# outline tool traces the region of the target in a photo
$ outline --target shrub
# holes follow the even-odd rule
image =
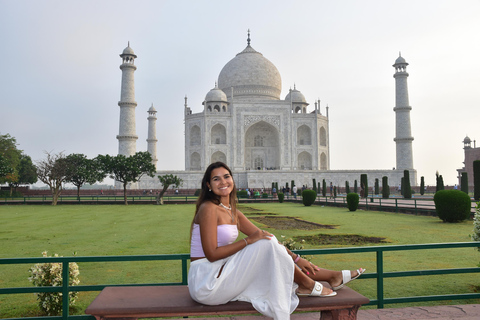
[[[474,178],[473,176],[474,184],[474,199],[478,201],[480,198],[480,160],[477,160],[473,161],[473,172]]]
[[[409,170],[404,170],[403,187],[402,186],[403,194],[405,199],[411,199],[412,197],[412,193],[409,175]]]
[[[302,194],[303,190],[300,188],[297,189],[297,194],[298,196],[302,196]]]
[[[248,198],[248,194],[247,190],[239,190],[241,191],[237,191],[237,198]]]
[[[362,193],[362,197],[367,198],[369,193],[368,184],[368,179],[367,174],[361,174],[360,179]]]
[[[375,179],[374,188],[374,194],[377,195],[379,194],[379,179],[377,178]]]
[[[424,178],[422,175],[421,179],[420,188],[420,194],[423,195],[424,195],[425,189],[425,185]]]
[[[317,195],[316,191],[308,189],[304,191],[303,191],[302,195],[303,203],[305,206],[311,206],[315,201]]]
[[[382,177],[382,198],[387,199],[389,198],[390,192],[390,188],[388,184],[388,178],[389,177],[386,176]]]
[[[350,212],[351,211],[356,211],[358,207],[359,201],[359,195],[356,193],[351,193],[347,194],[347,206]]]
[[[201,191],[201,189],[196,189],[195,194],[194,192],[194,196],[199,196]]]
[[[283,203],[285,195],[283,193],[279,192],[278,195],[278,199],[280,203]]]
[[[316,192],[317,192],[317,188],[316,179],[313,179],[313,188],[312,189]]]
[[[468,180],[468,176],[467,172],[462,172],[461,175],[461,191],[462,191],[468,194],[469,192]]]
[[[469,196],[463,192],[459,190],[441,190],[436,192],[434,196],[434,201],[437,214],[439,218],[445,222],[459,222],[468,219],[470,215],[471,207],[471,201]]]
[[[354,193],[358,193],[358,187],[357,180],[354,180]]]
[[[345,181],[345,192],[346,194],[350,193],[350,191],[349,182],[347,181]]]
[[[62,272],[62,263],[38,263],[28,270],[31,274],[29,279],[36,287],[52,286],[59,287],[63,285]],[[48,315],[60,315],[62,311],[62,305],[63,301],[62,292],[42,292],[40,293],[36,293],[40,309]],[[74,286],[80,284],[78,264],[74,263],[69,263],[69,285]],[[69,292],[69,305],[70,307],[74,306],[79,292]],[[48,257],[46,251],[42,252],[43,257]],[[53,257],[59,257],[56,253]]]
[[[326,190],[327,188],[325,179],[323,179],[322,184],[322,196],[324,196],[325,198],[326,194]]]
[[[262,198],[268,198],[268,193],[262,193]]]
[[[472,241],[480,241],[480,202],[477,202],[476,207],[474,218],[474,222],[473,224],[474,226],[473,233],[471,236]],[[480,247],[477,247],[478,251],[480,251]]]

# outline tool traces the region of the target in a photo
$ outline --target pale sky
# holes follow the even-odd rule
[[[17,139],[20,148],[35,161],[45,158],[44,152],[84,153],[91,159],[99,154],[117,155],[118,151],[119,107],[121,76],[119,55],[129,42],[137,56],[135,77],[137,141],[137,151],[147,151],[147,110],[153,104],[157,110],[158,170],[184,170],[184,133],[183,112],[185,94],[194,113],[202,111],[202,100],[213,87],[223,66],[246,47],[247,30],[251,29],[251,45],[274,64],[282,76],[282,100],[294,85],[305,95],[311,112],[316,99],[321,99],[321,113],[329,105],[331,169],[390,169],[395,166],[395,85],[393,64],[400,52],[408,63],[414,164],[418,177],[424,176],[427,185],[435,185],[435,171],[443,175],[446,185],[456,184],[456,169],[463,166],[463,140],[466,135],[480,144],[480,0],[324,1],[249,0],[233,1],[160,1],[48,1],[0,0],[0,37],[2,64],[0,76],[0,134],[8,133]]]

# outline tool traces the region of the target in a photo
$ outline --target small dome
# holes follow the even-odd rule
[[[470,144],[471,143],[471,139],[467,136],[466,136],[463,141],[465,145],[466,144]]]
[[[125,48],[122,53],[123,54],[135,55],[135,54],[132,48],[128,46],[128,47]]]
[[[408,64],[404,58],[400,55],[399,56],[395,61],[395,65],[398,64],[405,64],[409,65]]]
[[[226,94],[222,90],[218,88],[217,84],[215,84],[215,88],[211,89],[207,94],[205,98],[205,101],[220,102],[227,102],[227,98]]]
[[[152,103],[152,105],[149,109],[148,112],[157,112],[153,105]]]
[[[290,101],[294,102],[307,103],[304,95],[298,90],[294,87],[294,89],[289,92],[285,98],[285,101],[289,102]]]
[[[132,48],[130,46],[128,42],[128,46],[123,50],[122,54],[120,54],[121,57],[128,56],[126,55],[133,56],[134,58],[138,58],[137,57],[134,52]]]

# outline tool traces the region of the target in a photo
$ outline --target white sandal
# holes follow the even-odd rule
[[[351,271],[349,270],[342,270],[342,283],[338,286],[331,288],[334,290],[338,290],[344,287],[344,285],[351,281],[356,279],[366,271],[366,269],[360,268],[355,271],[357,271],[357,275],[352,278],[351,275]]]
[[[322,295],[323,285],[319,282],[315,281],[315,284],[311,293],[310,294],[302,293],[297,293],[298,296],[305,296],[324,297],[332,297],[338,294],[336,293],[338,292],[331,292],[330,294]]]

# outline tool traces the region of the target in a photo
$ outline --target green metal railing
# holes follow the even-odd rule
[[[384,308],[385,304],[447,300],[470,299],[480,298],[480,293],[453,294],[391,298],[384,298],[384,278],[391,278],[433,275],[480,273],[480,267],[470,268],[462,268],[406,271],[400,272],[384,272],[384,252],[435,249],[444,249],[478,247],[478,242],[462,242],[457,243],[422,244],[408,245],[380,246],[321,249],[295,250],[296,253],[307,255],[342,254],[351,253],[376,253],[376,272],[362,275],[361,279],[377,279],[377,299],[371,299],[369,305],[375,305],[379,308]],[[107,256],[89,257],[54,257],[32,258],[12,258],[0,259],[0,265],[47,263],[62,263],[63,287],[58,287],[0,288],[0,294],[36,293],[41,292],[62,292],[63,297],[69,297],[69,292],[76,291],[100,291],[109,285],[69,286],[68,282],[69,271],[68,264],[74,262],[78,263],[89,262],[115,262],[138,261],[181,260],[182,275],[181,282],[169,283],[125,284],[114,286],[144,286],[167,285],[187,285],[187,263],[190,258],[189,254],[169,254],[166,255]],[[39,320],[95,320],[94,316],[83,315],[69,316],[69,303],[68,298],[62,301],[63,305],[62,316],[19,318],[13,318],[8,320],[18,319]]]

